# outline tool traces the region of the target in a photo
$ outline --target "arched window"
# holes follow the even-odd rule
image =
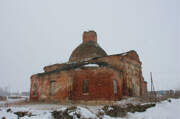
[[[118,90],[117,84],[117,80],[113,80],[114,93],[115,94],[117,94]]]
[[[50,82],[50,94],[51,96],[54,95],[56,86],[56,80],[55,82],[54,80]]]
[[[88,80],[83,80],[83,93],[88,93],[89,88],[88,90],[89,87],[88,86]]]

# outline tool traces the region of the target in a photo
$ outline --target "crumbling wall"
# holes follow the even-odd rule
[[[114,55],[102,57],[98,57],[81,62],[68,63],[51,65],[44,68],[45,72],[31,76],[31,85],[30,100],[41,101],[55,101],[60,102],[77,101],[81,100],[88,101],[94,101],[92,100],[99,101],[97,100],[105,101],[109,101],[118,100],[122,98],[122,96],[137,96],[144,95],[147,91],[147,84],[143,79],[141,67],[141,63],[137,54],[135,51],[130,51],[130,52]],[[83,85],[84,80],[88,80],[88,93],[83,93]],[[114,86],[117,82],[117,93],[113,93],[115,92]],[[97,65],[96,67],[92,66],[88,67],[85,65]]]
[[[72,88],[72,79],[71,75],[68,74],[71,72],[63,71],[62,72],[47,74],[36,75],[32,76],[31,80],[31,84],[30,99],[32,101],[45,101],[64,102],[69,100],[69,96]]]
[[[115,68],[122,71],[123,75],[123,95],[126,96],[138,96],[142,95],[141,91],[146,89],[144,88],[140,88],[144,86],[145,85],[141,85],[141,81],[143,78],[142,76],[141,63],[139,59],[139,57],[135,51],[128,51],[130,52],[115,55],[107,56],[108,57],[95,58],[92,60],[91,61],[91,62],[95,62],[99,61],[107,63],[111,65]]]
[[[63,67],[63,66],[67,64],[63,63],[61,64],[55,64],[47,66],[44,67],[44,71],[47,72],[53,71]]]
[[[122,97],[122,80],[120,75],[121,75],[120,73],[112,69],[104,67],[96,68],[98,67],[94,68],[90,67],[92,68],[88,68],[76,69],[74,77],[73,90],[72,96],[72,100],[76,100],[74,101],[81,100],[87,100],[85,101],[92,100],[120,100]],[[83,93],[83,82],[84,80],[88,80],[88,91],[87,93]],[[116,80],[117,82],[117,93],[114,92],[114,88],[113,81]]]

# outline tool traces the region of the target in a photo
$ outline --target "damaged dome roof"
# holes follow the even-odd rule
[[[97,42],[97,37],[96,32],[92,31],[87,31],[89,32],[84,32],[83,35],[83,43],[80,44],[72,53],[69,59],[69,62],[76,62],[85,61],[91,58],[100,57],[107,56],[107,53],[101,48]]]

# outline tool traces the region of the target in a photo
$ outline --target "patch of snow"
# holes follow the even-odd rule
[[[122,56],[128,55],[127,54],[127,53],[123,53]]]
[[[39,114],[40,115],[30,117],[26,116],[21,118],[22,119],[52,119],[51,113],[47,112],[46,112]]]
[[[109,106],[107,110],[109,111],[113,110],[113,108]]]
[[[135,97],[132,98],[124,99],[120,101],[117,101],[115,104],[123,106],[129,104],[137,105],[143,103],[137,98],[133,98]]]
[[[83,119],[84,118],[97,118],[96,115],[91,112],[87,109],[85,108],[79,107],[77,108]]]
[[[115,118],[112,117],[105,115],[104,114],[103,119],[126,119],[126,118],[119,118],[121,117]],[[130,119],[128,117],[127,119]]]
[[[12,113],[7,113],[7,111],[6,110],[2,110],[1,112],[0,110],[0,119],[2,119],[2,117],[6,117],[6,119],[17,119],[17,115],[16,115]]]
[[[134,119],[132,118],[137,119],[179,119],[180,117],[180,99],[171,99],[172,101],[171,103],[167,101],[162,102],[157,104],[154,108],[151,108],[147,109],[147,111],[143,113],[137,112],[135,114],[131,113],[128,114],[130,119]]]
[[[73,116],[74,119],[78,119],[76,116],[76,114],[80,114],[81,116],[81,118],[88,118],[86,119],[91,118],[93,119],[98,117],[95,116],[97,115],[93,113],[89,110],[84,107],[82,107],[78,106],[77,109],[76,109],[67,113],[69,113],[69,115]],[[67,109],[65,108],[61,109],[63,110]]]
[[[87,64],[82,66],[86,67],[99,67],[99,65],[97,64]]]

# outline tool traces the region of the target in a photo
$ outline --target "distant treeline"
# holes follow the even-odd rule
[[[10,92],[9,92],[7,87],[5,88],[0,87],[0,96],[6,96],[10,95]]]

